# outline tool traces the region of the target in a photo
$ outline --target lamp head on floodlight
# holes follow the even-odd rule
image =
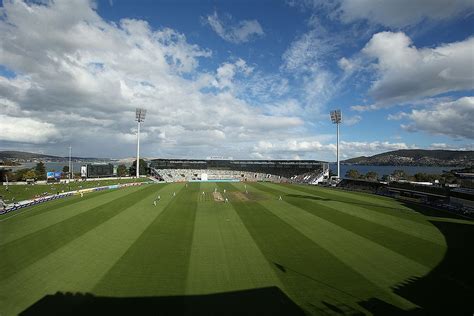
[[[136,121],[139,122],[143,122],[145,119],[146,114],[147,110],[145,109],[140,108],[136,108]]]
[[[341,123],[342,119],[341,109],[340,111],[339,109],[337,110],[331,111],[330,114],[331,119],[332,123],[337,124]]]

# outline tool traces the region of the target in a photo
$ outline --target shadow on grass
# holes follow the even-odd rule
[[[22,312],[21,315],[146,315],[150,314],[157,315],[304,315],[304,311],[277,287],[265,288],[207,295],[148,297],[128,297],[123,298],[94,296],[90,294],[68,294],[60,293],[46,296]],[[374,297],[365,300],[357,299],[358,305],[375,315],[471,315],[474,310],[474,225],[437,221],[430,221],[444,236],[447,246],[447,250],[443,259],[433,270],[423,277],[412,277],[396,285],[393,289],[394,293],[420,307],[406,312],[384,301]],[[359,313],[343,303],[328,302],[321,298],[322,308],[314,307],[314,313],[319,314],[353,315]],[[284,273],[297,273],[319,283],[322,282],[273,261],[276,268]],[[424,210],[431,217],[436,211]],[[344,292],[348,296],[355,298],[352,293]],[[412,204],[406,204],[407,207],[414,209]]]
[[[307,195],[291,194],[287,194],[284,196],[288,197],[297,198],[301,198],[313,200],[322,201],[331,201],[330,199],[318,197],[316,196]]]
[[[327,283],[310,276],[290,268],[274,262],[273,263],[281,272],[286,273],[290,271],[290,272],[294,273],[311,280],[324,286],[332,289],[338,292],[345,294],[345,295],[354,299],[359,300],[359,298],[346,291],[342,290]]]
[[[467,223],[434,220],[428,221],[439,230],[446,240],[446,252],[441,262],[426,275],[422,277],[411,277],[396,285],[392,289],[394,293],[419,306],[420,307],[407,311],[403,310],[386,302],[374,297],[364,300],[360,300],[358,304],[365,309],[376,315],[398,315],[402,314],[429,315],[471,315],[474,311],[474,225]],[[434,209],[408,203],[402,203],[407,207],[426,216],[460,219],[464,219],[458,216]],[[279,270],[285,273],[289,271],[296,272],[286,266],[274,262],[274,264]],[[341,313],[335,308],[330,308],[336,314]]]
[[[53,295],[47,295],[21,313],[20,315],[125,315],[286,315],[304,315],[303,310],[297,305],[277,287],[262,288],[205,295],[149,297],[104,297],[87,294],[57,293]]]
[[[439,210],[429,206],[420,204],[413,203],[409,203],[405,202],[404,205],[417,212],[426,216],[443,218],[458,219],[467,219],[464,217],[458,216],[457,214],[449,212],[450,211],[444,210]]]
[[[474,225],[434,220],[430,221],[443,235],[446,241],[447,248],[444,258],[436,267],[423,277],[411,277],[393,287],[394,293],[421,307],[406,313],[421,315],[471,315],[474,311]],[[374,297],[358,304],[377,315],[398,315],[404,313],[393,306]],[[426,208],[408,203],[403,203],[408,207],[427,216],[436,216],[440,213],[446,218],[446,213],[434,209]],[[454,214],[449,217],[461,219]]]
[[[440,221],[430,221],[444,236],[447,246],[447,250],[443,259],[431,272],[420,278],[411,278],[400,284],[394,288],[394,292],[420,306],[430,314],[446,314],[444,315],[463,314],[471,315],[474,311],[474,225]]]

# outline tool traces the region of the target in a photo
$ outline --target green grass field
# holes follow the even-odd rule
[[[210,311],[202,314],[244,314],[253,310],[257,314],[275,314],[275,307],[282,314],[301,312],[311,315],[398,314],[411,311],[457,314],[473,312],[474,282],[474,221],[458,218],[445,213],[377,196],[316,187],[262,183],[247,184],[247,194],[243,183],[190,183],[187,187],[183,183],[157,184],[100,192],[58,200],[0,216],[0,315],[15,315],[25,310],[34,312],[38,308],[59,308],[59,304],[37,304],[47,296],[68,302],[77,298],[85,304],[96,304],[125,306],[136,298],[143,298],[138,302],[151,302],[149,306],[166,309],[172,314],[192,313],[193,308]],[[282,300],[287,297],[296,308],[286,310]],[[53,295],[58,292],[82,293],[83,296]],[[162,198],[155,207],[152,202],[159,194]],[[219,197],[228,198],[229,203],[219,201]],[[112,302],[104,297],[116,298]]]

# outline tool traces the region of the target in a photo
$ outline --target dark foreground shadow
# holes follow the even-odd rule
[[[430,221],[443,235],[446,241],[447,249],[444,257],[440,263],[424,277],[412,277],[393,287],[393,292],[419,306],[417,309],[407,312],[400,311],[397,308],[375,298],[370,299],[359,304],[376,315],[399,315],[405,313],[420,315],[473,315],[474,311],[474,224],[458,223],[443,221]],[[406,206],[426,215],[435,217],[441,214],[448,218],[445,213],[432,209],[407,203]],[[452,214],[451,218],[460,218]]]
[[[471,316],[474,312],[474,225],[441,221],[431,221],[431,223],[439,229],[445,238],[447,246],[447,250],[443,259],[438,266],[437,266],[425,276],[418,278],[411,278],[400,284],[394,288],[394,292],[399,295],[408,299],[421,307],[430,314],[461,315],[465,314]]]
[[[24,311],[20,315],[112,315],[234,315],[304,315],[303,310],[297,305],[277,287],[263,288],[205,295],[148,297],[103,297],[90,294],[76,294],[59,292],[54,295],[47,295]]]

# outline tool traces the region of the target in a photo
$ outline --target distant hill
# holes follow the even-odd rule
[[[406,150],[400,150],[392,151],[368,157],[363,156],[349,159],[340,162],[347,164],[370,165],[381,165],[420,166],[442,166],[465,167],[474,165],[474,151],[437,150],[408,149]]]
[[[51,158],[56,159],[61,157],[49,155],[40,154],[36,153],[25,152],[17,151],[0,151],[0,159],[25,159],[46,158]]]
[[[69,159],[69,157],[64,157],[34,153],[18,151],[0,151],[0,160],[8,159],[9,160],[33,160],[35,159],[51,161],[64,161]],[[105,158],[94,158],[74,157],[74,156],[70,158],[74,159],[72,160],[94,161],[101,160],[99,161],[109,160]]]

